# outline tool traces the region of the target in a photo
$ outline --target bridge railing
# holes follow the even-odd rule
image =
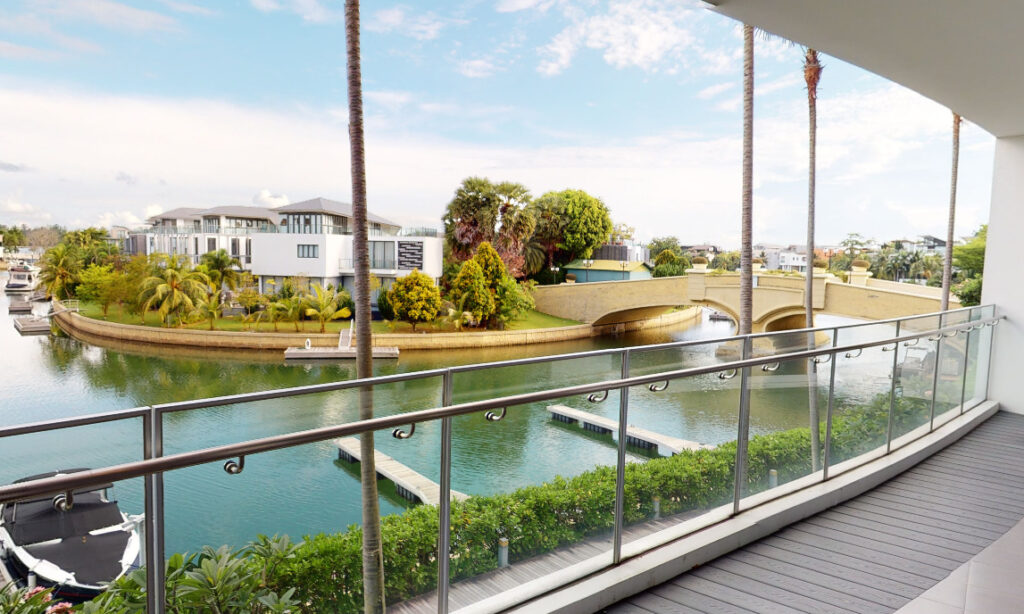
[[[57,420],[0,427],[0,438],[29,437],[118,422],[140,423],[140,458],[56,477],[0,486],[0,505],[125,480],[143,478],[148,612],[165,612],[165,475],[218,461],[230,477],[243,472],[246,458],[318,444],[340,437],[378,435],[378,446],[413,446],[420,473],[438,476],[437,532],[425,547],[400,530],[406,541],[385,555],[424,561],[417,577],[394,582],[390,604],[436,589],[427,608],[448,613],[455,592],[466,611],[496,611],[635,556],[796,489],[819,483],[905,445],[986,400],[991,328],[1001,322],[991,305],[928,315],[820,329],[612,349],[454,367],[163,404]],[[179,450],[168,454],[166,429],[179,423],[174,414],[207,409],[248,411],[249,403],[289,401],[284,411],[299,410],[310,400],[320,426],[197,448],[173,444]],[[514,590],[477,600],[461,590],[464,585],[510,559],[520,573]],[[331,576],[309,579],[310,600],[343,598],[342,577],[359,577],[359,568],[341,569],[345,561],[331,561]],[[349,393],[342,402],[356,402],[375,394],[381,416],[352,422],[329,418],[338,393]],[[483,471],[511,490],[525,483],[516,466],[543,463],[542,484],[496,497],[474,482]],[[579,419],[589,427],[559,426],[546,418],[555,404],[571,404],[604,420]],[[584,436],[593,440],[594,458],[573,458],[562,442]],[[453,472],[453,455],[483,450],[484,466],[460,464],[460,473]],[[709,349],[729,344],[739,347],[739,359],[722,362]],[[545,441],[527,460],[514,454],[529,436]],[[515,381],[536,365],[546,365],[547,379]],[[467,503],[452,502],[453,478],[473,496]],[[785,350],[756,358],[755,347],[768,339]],[[555,557],[561,572],[552,576],[549,563],[531,567],[530,557]],[[24,466],[22,474],[41,473],[54,467]],[[316,602],[320,608],[343,609],[338,602]],[[517,429],[512,439],[498,437],[502,429]],[[247,424],[246,432],[267,430],[263,425]],[[873,392],[859,385],[862,380],[876,382]],[[227,483],[224,496],[239,496]],[[397,562],[390,573],[404,573]],[[390,526],[403,528],[401,517]]]

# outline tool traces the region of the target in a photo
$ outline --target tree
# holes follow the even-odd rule
[[[351,317],[351,311],[347,308],[340,305],[343,299],[342,294],[348,294],[343,289],[339,294],[332,289],[325,289],[320,284],[316,284],[311,295],[306,297],[303,303],[303,312],[307,317],[316,320],[320,323],[320,333],[325,333],[326,323],[333,320]]]
[[[845,239],[841,241],[845,254],[853,259],[867,250],[872,241],[864,237],[858,233],[849,233]]]
[[[237,258],[232,258],[224,248],[201,255],[200,260],[200,265],[205,266],[207,274],[218,293],[225,287],[232,290],[238,287],[241,278],[240,274],[241,264]]]
[[[752,220],[753,216],[752,197],[753,116],[754,58],[753,26],[743,25],[743,124],[741,225],[739,331],[740,335],[752,333]]]
[[[674,236],[666,236],[664,237],[656,237],[647,245],[651,259],[655,259],[663,252],[668,251],[680,258],[683,254],[678,238]]]
[[[686,274],[686,269],[690,267],[684,265],[679,262],[675,262],[673,263],[665,263],[656,265],[652,272],[652,276],[656,278],[676,276],[682,276]]]
[[[550,268],[555,266],[555,254],[564,240],[565,222],[564,207],[565,203],[557,192],[549,192],[532,202],[529,209],[535,220],[535,228],[527,249],[527,257],[530,272],[537,273],[545,264]],[[543,253],[543,260],[535,257],[531,258],[531,254]]]
[[[960,130],[962,119],[960,115],[954,112],[953,117],[951,182],[946,241],[946,248],[943,261],[942,290],[940,310],[945,312],[948,308],[949,296],[952,279],[952,249],[954,238],[955,217],[960,137]]]
[[[624,223],[613,224],[613,228],[610,237],[610,242],[617,244],[621,244],[626,241],[632,240],[635,233],[635,228]]]
[[[526,265],[524,252],[525,244],[534,232],[536,223],[535,218],[529,207],[531,200],[529,192],[522,184],[510,182],[492,183],[488,178],[470,177],[464,180],[448,205],[444,218],[446,242],[455,261],[468,260],[482,242],[491,243],[500,255],[510,273],[518,277],[525,274]]]
[[[565,223],[561,248],[571,253],[570,259],[589,258],[594,249],[607,242],[612,230],[612,223],[608,209],[601,200],[581,190],[569,189],[558,193],[564,204]]]
[[[440,292],[430,277],[414,269],[410,274],[395,281],[390,290],[386,292],[397,319],[411,323],[414,332],[418,323],[433,321],[437,316],[441,308]]]
[[[209,279],[206,275],[198,271],[187,271],[177,259],[171,258],[165,267],[158,268],[155,274],[145,279],[141,285],[139,296],[142,314],[155,307],[163,323],[167,325],[171,314],[180,314],[194,311],[197,301],[206,297]]]
[[[503,329],[508,323],[521,317],[528,311],[535,307],[535,302],[532,295],[532,286],[536,282],[518,283],[511,276],[505,275],[499,282],[495,295],[495,317]]]
[[[680,260],[679,256],[673,250],[664,250],[660,252],[654,260],[655,266],[662,265],[678,265]]]
[[[25,245],[25,234],[23,229],[15,226],[7,226],[0,224],[0,234],[3,238],[3,249],[12,253],[16,251],[18,247]]]
[[[80,300],[97,302],[101,304],[104,317],[108,314],[109,305],[116,300],[117,295],[113,287],[117,280],[117,274],[113,272],[110,266],[103,266],[95,264],[91,264],[78,275],[78,284],[76,288],[76,294]]]
[[[303,297],[295,295],[289,297],[281,298],[268,304],[268,313],[275,325],[275,332],[277,329],[277,321],[293,322],[296,333],[300,331],[300,321],[303,310]]]
[[[502,260],[498,254],[489,243],[485,242],[479,245],[473,258],[480,267],[486,286],[492,293],[497,291],[497,288],[503,277],[507,276],[507,271]]]
[[[515,277],[521,277],[526,274],[525,252],[525,244],[536,228],[536,221],[529,209],[531,198],[528,190],[521,183],[503,182],[494,186],[499,206],[500,225],[497,232],[495,246],[509,273]]]
[[[451,293],[452,302],[461,306],[461,311],[471,312],[475,322],[480,323],[495,311],[494,299],[489,289],[481,267],[475,260],[467,260],[463,264],[458,275],[453,282]]]
[[[348,105],[353,219],[354,224],[353,249],[355,276],[355,293],[356,375],[359,379],[372,377],[372,344],[370,298],[370,281],[366,197],[366,182],[359,32],[359,0],[345,0]],[[385,611],[383,551],[376,475],[374,438],[372,431],[360,435],[362,508],[362,555],[364,610],[365,614],[372,614]],[[359,415],[361,420],[373,419],[372,387],[360,387],[359,392]]]
[[[953,291],[960,300],[961,305],[965,307],[979,305],[981,300],[983,281],[983,277],[980,275],[967,279],[953,287]]]
[[[81,257],[75,248],[61,243],[47,250],[42,257],[40,279],[49,294],[58,298],[67,298],[73,295],[74,287],[77,281],[77,277],[82,267]]]
[[[987,225],[982,225],[972,238],[963,245],[952,248],[955,264],[965,278],[975,277],[983,274],[987,233]],[[947,244],[947,250],[951,247]]]
[[[710,266],[714,269],[719,269],[729,271],[735,271],[741,267],[741,253],[736,251],[732,251],[728,252],[721,252],[714,256]]]
[[[806,48],[804,56],[803,73],[807,90],[809,155],[807,223],[806,250],[809,258],[813,259],[815,252],[815,210],[816,188],[816,145],[817,115],[816,110],[817,90],[822,70],[817,51],[811,48]],[[820,467],[820,439],[817,382],[817,363],[814,357],[807,360],[808,395],[811,445],[812,470],[817,471]],[[805,276],[804,306],[805,312],[805,328],[814,328],[813,304],[814,275],[809,267]],[[815,345],[815,333],[807,333],[807,349],[813,349]]]
[[[209,330],[213,330],[216,320],[223,315],[223,306],[221,300],[221,294],[218,292],[213,292],[205,298],[201,298],[197,301],[194,314],[204,320],[209,320]]]

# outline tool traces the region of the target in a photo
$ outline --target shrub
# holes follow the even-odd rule
[[[763,265],[764,264],[764,260],[761,258],[753,258],[752,261],[753,264],[759,264]]]
[[[815,258],[813,261],[813,268],[828,268],[828,263],[826,259]]]
[[[695,264],[708,264],[708,261],[706,257],[702,256],[697,256],[692,259],[692,263]]]
[[[658,254],[654,261],[655,266],[669,264],[678,264],[679,258],[672,250],[664,250]]]
[[[383,289],[378,293],[377,302],[377,308],[383,319],[388,320],[395,320],[395,314],[391,302],[388,289]]]
[[[865,268],[869,268],[872,264],[868,261],[863,259],[856,259],[851,262],[851,266]]]
[[[381,294],[387,294],[393,308],[393,317],[411,323],[414,332],[418,322],[430,322],[436,318],[441,307],[441,302],[439,290],[428,276],[414,269],[410,274],[395,281],[389,292]]]
[[[681,265],[677,263],[666,263],[662,264],[657,264],[652,272],[652,276],[656,278],[676,276],[682,276],[686,274],[685,268]]]
[[[464,262],[458,275],[452,284],[451,301],[457,305],[462,305],[463,310],[472,313],[475,322],[481,322],[495,311],[495,304],[494,299],[488,287],[480,266],[476,261],[471,259]]]

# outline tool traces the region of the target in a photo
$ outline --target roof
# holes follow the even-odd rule
[[[342,216],[350,218],[353,217],[352,205],[319,197],[316,198],[275,208],[272,211],[279,213],[328,213]],[[376,215],[370,212],[367,212],[368,221],[393,226],[399,226],[401,225]]]
[[[150,217],[147,221],[152,222],[163,219],[201,220],[200,214],[203,210],[199,208],[185,207],[180,207]]]
[[[278,216],[271,210],[265,207],[251,206],[220,206],[200,211],[200,216],[224,216],[242,218],[262,219],[272,221],[276,221]]]
[[[651,269],[649,265],[641,261],[594,260],[593,265],[589,267],[584,267],[582,259],[577,259],[565,265],[562,269],[587,270],[593,270],[614,271],[618,272],[627,271],[631,272],[643,269]],[[621,265],[627,265],[625,269]]]

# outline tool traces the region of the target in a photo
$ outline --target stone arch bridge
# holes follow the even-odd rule
[[[537,311],[597,325],[611,325],[648,319],[662,314],[669,308],[682,305],[698,305],[713,308],[728,314],[734,321],[738,321],[739,303],[739,274],[714,272],[691,269],[686,276],[649,279],[565,284],[537,287],[535,297]],[[940,289],[871,279],[869,272],[851,272],[849,284],[828,273],[814,273],[813,306],[815,312],[865,319],[882,319],[936,312],[940,307]],[[754,272],[752,332],[768,332],[803,328],[805,324],[804,307],[805,279],[803,275]],[[950,308],[960,307],[955,297],[951,297]]]

